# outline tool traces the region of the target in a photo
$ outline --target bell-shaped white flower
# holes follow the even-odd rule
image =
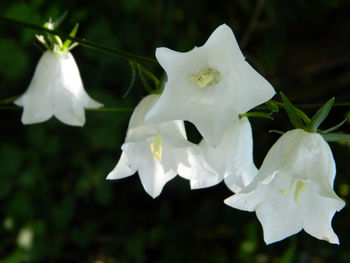
[[[184,53],[174,51],[164,47],[156,49],[156,58],[167,74],[168,79],[161,97],[146,116],[146,120],[153,123],[174,120],[188,120],[194,124],[208,144],[215,147],[219,144],[226,130],[233,120],[238,118],[238,114],[244,113],[256,106],[270,99],[275,93],[273,87],[245,61],[232,31],[226,24],[218,27],[203,46]]]
[[[83,126],[85,122],[85,115],[84,108],[98,108],[104,105],[90,98],[88,94],[85,92],[77,65],[73,57],[69,51],[58,54],[48,50],[44,52],[37,65],[34,75],[28,88],[24,94],[20,98],[15,101],[15,104],[24,107],[22,118],[23,124],[32,124],[46,121],[54,115],[58,119],[65,124],[77,126]]]
[[[158,196],[167,182],[172,179],[178,174],[186,179],[190,179],[192,171],[191,166],[199,165],[192,148],[196,146],[187,141],[186,134],[183,121],[171,121],[158,124],[147,124],[144,120],[146,114],[159,98],[159,95],[148,95],[138,104],[133,113],[130,120],[126,138],[122,148],[122,154],[115,168],[108,174],[107,179],[119,179],[133,175],[137,170],[142,184],[147,193],[154,198]]]
[[[258,171],[253,161],[253,142],[251,126],[247,118],[234,120],[226,131],[220,144],[216,148],[212,147],[202,140],[199,146],[201,150],[199,157],[203,166],[211,176],[200,171],[191,180],[191,188],[194,189],[209,187],[217,184],[224,180],[225,184],[234,192],[238,192],[252,182]]]
[[[248,211],[256,211],[257,216],[263,227],[265,243],[269,244],[283,239],[298,232],[303,229],[312,236],[339,245],[339,239],[332,229],[331,222],[333,215],[344,207],[345,203],[333,192],[333,184],[336,172],[334,159],[331,150],[320,134],[306,132],[300,129],[296,129],[283,134],[269,151],[256,177],[251,184],[240,192],[225,200],[226,204],[235,208]]]

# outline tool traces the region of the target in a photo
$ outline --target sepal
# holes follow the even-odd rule
[[[320,124],[325,120],[329,113],[334,103],[334,97],[333,97],[321,107],[311,119],[309,123],[307,128],[312,132],[316,132]]]
[[[304,125],[303,121],[299,115],[296,108],[282,92],[280,92],[280,95],[282,99],[285,109],[289,118],[291,122],[295,128],[304,129],[305,125]]]

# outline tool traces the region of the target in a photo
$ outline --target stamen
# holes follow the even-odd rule
[[[307,188],[307,185],[301,181],[296,181],[294,178],[290,183],[290,185],[288,189],[287,190],[281,189],[279,190],[282,194],[287,195],[289,195],[292,191],[295,182],[296,182],[296,186],[294,192],[294,200],[297,205],[300,201],[300,195],[302,192],[306,192]]]
[[[220,77],[220,73],[214,69],[210,68],[208,68],[203,70],[196,76],[190,76],[189,78],[190,82],[194,83],[195,84],[199,87],[202,88],[216,84],[218,82],[219,82]]]
[[[294,179],[292,180],[291,181],[289,187],[287,190],[281,189],[280,190],[281,193],[287,195],[291,193],[293,186],[293,185],[295,181],[295,179]]]
[[[162,137],[159,135],[157,135],[155,139],[156,141],[154,147],[153,140],[150,140],[150,151],[152,152],[154,159],[160,162],[161,162],[162,156]]]
[[[294,201],[298,204],[300,201],[300,196],[301,192],[305,192],[307,189],[307,185],[302,182],[303,181],[298,181],[296,185],[296,187],[294,195]]]

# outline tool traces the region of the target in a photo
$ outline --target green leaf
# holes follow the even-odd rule
[[[328,133],[336,130],[344,124],[346,123],[347,119],[344,119],[342,122],[326,130],[323,130],[322,133]]]
[[[67,10],[62,14],[62,15],[53,22],[54,26],[54,28],[57,28],[63,21],[66,17],[68,13]]]
[[[61,50],[63,51],[68,50],[72,42],[72,40],[70,39],[66,39],[62,46]],[[79,23],[76,23],[74,27],[70,33],[69,36],[71,37],[75,37],[78,29],[79,27]]]
[[[148,93],[153,94],[155,92],[152,88],[143,74],[143,70],[142,72],[140,64],[137,64],[138,70],[138,72],[140,79]]]
[[[333,133],[321,133],[321,134],[326,141],[350,141],[350,134]]]
[[[270,100],[270,101],[265,102],[266,106],[268,107],[271,112],[279,112],[279,108],[278,106],[274,101]]]
[[[262,112],[247,112],[249,113],[241,114],[239,116],[240,118],[247,117],[256,117],[269,119],[273,120],[273,117],[269,114]]]
[[[8,104],[13,102],[18,99],[21,95],[15,95],[17,96],[12,96],[7,98],[1,99],[0,100],[0,104]]]
[[[275,133],[283,135],[284,133],[284,132],[277,130],[272,130],[274,129],[267,131],[270,133]]]
[[[17,25],[23,27],[30,28],[41,32],[45,32],[49,34],[54,34],[62,37],[67,38],[79,43],[81,45],[89,48],[106,52],[111,53],[124,59],[128,60],[132,59],[149,63],[158,64],[158,61],[152,58],[145,57],[118,49],[112,48],[93,42],[85,40],[81,38],[71,37],[64,33],[55,30],[51,30],[44,27],[10,18],[2,17],[0,15],[0,21]]]
[[[156,88],[159,84],[159,81],[157,77],[151,72],[145,68],[141,65],[139,63],[139,68],[143,74],[145,74],[148,78],[152,80],[155,85]]]
[[[157,93],[162,93],[163,90],[166,82],[167,82],[168,78],[166,73],[164,71],[159,81],[159,83],[156,89]]]
[[[280,91],[280,95],[284,104],[285,109],[290,120],[294,127],[303,129],[304,127],[302,120],[297,112],[296,108],[293,105],[285,95],[281,92]]]
[[[136,71],[135,66],[133,62],[129,61],[130,66],[131,68],[132,74],[130,83],[126,91],[122,96],[123,99],[129,94],[131,90],[134,85],[136,78]]]
[[[308,123],[308,128],[313,132],[315,132],[319,126],[325,119],[328,115],[334,103],[334,97],[332,98],[320,108],[312,118],[309,124]]]

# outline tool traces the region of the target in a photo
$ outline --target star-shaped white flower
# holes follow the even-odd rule
[[[264,233],[264,240],[268,244],[279,241],[304,229],[308,233],[316,238],[325,240],[331,243],[339,244],[338,238],[331,227],[331,221],[335,212],[341,210],[345,204],[333,191],[333,184],[336,172],[334,159],[331,150],[320,134],[310,133],[300,129],[295,129],[284,134],[270,149],[259,171],[257,176],[251,184],[240,192],[225,200],[226,204],[239,209],[249,211],[256,211],[257,216],[263,227]]]
[[[20,98],[15,101],[15,104],[24,107],[22,118],[23,124],[32,124],[46,121],[54,115],[57,119],[66,124],[76,126],[83,126],[85,122],[85,108],[98,108],[104,105],[90,98],[84,89],[79,70],[73,57],[69,51],[58,54],[51,51],[45,51],[38,63],[34,75],[28,88],[24,94]]]
[[[153,123],[174,120],[188,120],[194,124],[208,144],[215,147],[219,144],[226,130],[233,120],[238,118],[238,114],[244,113],[256,106],[270,99],[275,93],[273,87],[245,61],[232,31],[226,24],[218,27],[203,46],[184,53],[178,52],[163,47],[156,49],[156,58],[167,73],[168,80],[159,100],[146,116],[146,120]]]
[[[190,179],[192,171],[191,167],[199,164],[192,149],[195,145],[187,141],[186,134],[183,121],[173,121],[156,124],[148,124],[144,122],[145,115],[156,102],[159,98],[159,95],[149,95],[140,102],[135,109],[130,120],[126,138],[122,148],[122,154],[118,163],[114,169],[108,174],[107,179],[119,179],[130,176],[137,171],[141,180],[142,185],[148,194],[154,198],[158,196],[167,182],[172,179],[178,174],[186,179]]]
[[[234,120],[226,131],[220,144],[216,148],[209,146],[203,139],[199,146],[201,150],[199,157],[203,166],[211,175],[211,177],[201,171],[195,175],[191,181],[191,188],[194,189],[209,187],[217,184],[224,180],[225,184],[234,192],[238,192],[252,182],[258,171],[253,161],[253,143],[251,126],[247,118]]]

